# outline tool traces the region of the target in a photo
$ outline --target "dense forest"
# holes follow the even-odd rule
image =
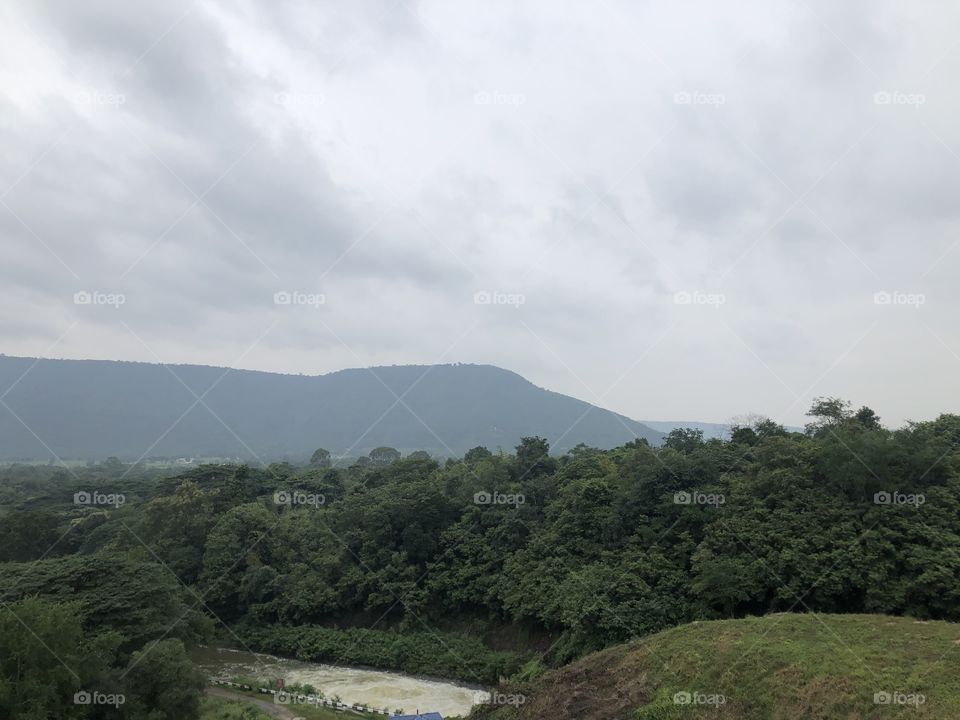
[[[203,681],[189,663],[187,648],[212,637],[284,655],[409,671],[491,685],[505,678],[530,677],[603,648],[696,619],[741,617],[779,612],[881,613],[960,621],[960,416],[952,415],[890,431],[869,407],[855,411],[837,399],[816,401],[805,432],[789,432],[769,419],[734,428],[728,440],[706,439],[697,430],[675,430],[656,448],[641,439],[608,451],[582,445],[555,457],[543,438],[525,437],[510,455],[476,447],[461,458],[438,460],[421,451],[405,456],[384,446],[347,468],[331,468],[329,453],[319,449],[307,466],[206,465],[175,475],[111,460],[81,469],[16,465],[0,470],[0,602],[9,612],[0,612],[0,716],[13,719],[59,717],[195,718]],[[72,704],[71,697],[88,686],[126,694],[125,707]]]

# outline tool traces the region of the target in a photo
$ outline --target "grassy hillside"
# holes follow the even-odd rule
[[[956,671],[960,655],[960,624],[876,615],[777,614],[759,618],[692,623],[596,653],[545,675],[525,685],[503,689],[504,693],[522,693],[526,699],[520,706],[479,707],[471,717],[501,720],[548,718],[555,720],[668,720],[693,717],[792,720],[807,719],[960,718],[960,676]]]

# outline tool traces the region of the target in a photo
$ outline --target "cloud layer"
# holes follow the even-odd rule
[[[95,3],[13,2],[0,9],[0,221],[3,351],[9,354],[189,362],[306,373],[392,363],[481,362],[513,369],[536,383],[641,419],[725,420],[752,410],[795,425],[814,395],[833,394],[871,405],[892,425],[957,409],[958,305],[960,140],[954,79],[960,66],[960,46],[953,35],[960,12],[947,2],[911,7],[894,1],[651,4],[609,1],[588,5],[418,2],[132,3],[104,0]]]

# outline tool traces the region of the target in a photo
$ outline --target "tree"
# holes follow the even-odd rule
[[[382,467],[387,466],[395,462],[401,458],[401,453],[397,450],[391,447],[380,446],[374,449],[369,454],[369,458],[374,465]]]
[[[193,666],[182,643],[175,639],[165,639],[155,643],[149,643],[140,651],[133,654],[126,671],[127,687],[124,715],[130,720],[195,720],[199,717],[200,701],[207,681],[202,673]]]
[[[199,576],[203,562],[203,550],[209,532],[216,520],[213,510],[213,499],[211,495],[203,491],[193,481],[187,481],[177,487],[173,494],[156,498],[147,504],[143,509],[137,538],[127,538],[134,549],[145,553],[145,559],[149,560],[154,555],[164,562],[184,583],[192,584]],[[149,551],[142,547],[141,541],[148,546]]]
[[[876,430],[881,429],[880,418],[872,409],[866,406],[862,406],[853,416],[861,425],[870,430]]]
[[[675,428],[669,432],[663,442],[663,447],[670,448],[686,454],[690,453],[701,447],[704,443],[702,430],[693,428]]]
[[[331,455],[329,451],[323,448],[318,448],[313,453],[310,460],[310,465],[325,468],[331,467]]]
[[[203,611],[190,610],[197,603],[181,586],[169,569],[160,565],[151,557],[149,561],[138,561],[125,552],[114,551],[87,555],[75,555],[20,564],[5,564],[0,575],[0,615],[5,603],[13,603],[27,597],[38,597],[50,603],[77,603],[77,611],[85,628],[95,632],[116,631],[123,635],[121,650],[127,652],[137,649],[150,639],[164,634],[190,641],[199,640],[210,627]]]
[[[248,567],[268,564],[271,558],[274,539],[269,536],[270,531],[276,524],[276,517],[261,504],[253,503],[231,508],[210,532],[204,555],[204,568],[201,580],[205,588],[204,596],[211,606],[218,608],[218,613],[234,616],[240,611],[238,596],[241,581]]]
[[[757,434],[753,428],[749,427],[737,426],[736,425],[731,427],[731,442],[736,444],[753,446],[757,443],[759,439]]]
[[[819,436],[846,421],[850,416],[850,402],[832,397],[816,397],[806,415],[815,419],[804,427],[807,435]]]
[[[753,421],[747,424],[736,424],[731,427],[731,441],[737,444],[754,445],[768,438],[777,437],[785,437],[789,434],[782,425],[768,418],[754,416]]]
[[[747,600],[751,597],[752,577],[745,561],[739,558],[712,558],[707,551],[699,555],[695,555],[694,567],[696,573],[691,583],[691,589],[701,600],[705,608],[719,611],[723,617],[733,617],[737,603]]]
[[[73,698],[101,668],[98,659],[83,649],[84,635],[79,617],[74,606],[67,604],[52,604],[34,598],[0,609],[0,716],[6,720],[45,720],[49,718],[80,718],[85,716],[84,707],[73,704]]]
[[[516,459],[515,466],[518,480],[533,479],[541,475],[548,474],[554,471],[557,463],[549,456],[550,444],[545,438],[537,436],[521,437],[521,442],[516,446],[515,455]]]
[[[464,457],[464,461],[469,464],[475,463],[492,456],[492,454],[485,446],[478,446],[468,450]]]
[[[786,437],[788,434],[784,426],[768,418],[764,418],[757,421],[753,426],[758,438],[762,440],[771,437]]]
[[[42,557],[61,554],[65,548],[61,546],[62,536],[57,517],[54,513],[46,510],[14,512],[3,515],[0,524],[0,561],[24,562],[38,559]]]

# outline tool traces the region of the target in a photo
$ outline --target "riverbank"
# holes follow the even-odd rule
[[[227,647],[208,646],[194,649],[190,658],[210,679],[242,679],[242,684],[277,688],[280,679],[287,688],[302,687],[316,690],[304,694],[317,695],[345,706],[363,706],[391,711],[437,711],[448,717],[468,715],[475,704],[485,701],[488,695],[484,688],[440,679],[408,675],[397,672],[308,662],[296,659],[246,651]],[[240,688],[229,687],[230,692]],[[255,690],[250,696],[258,697]]]
[[[240,703],[245,707],[253,707],[268,716],[282,720],[384,720],[384,715],[369,714],[350,708],[334,709],[326,707],[296,703],[283,704],[278,702],[270,695],[268,700],[254,690],[246,691],[216,686],[208,688],[205,692],[208,697],[215,697],[234,702]]]
[[[229,690],[219,687],[212,687],[206,689],[205,693],[209,696],[240,702],[246,705],[252,706],[269,716],[283,720],[294,720],[299,716],[292,711],[287,706],[275,704],[274,702],[251,697],[242,693]]]
[[[397,671],[413,675],[444,678],[481,685],[491,685],[516,673],[529,658],[517,652],[490,649],[477,637],[452,633],[420,632],[401,632],[355,628],[341,630],[314,625],[310,626],[273,626],[257,627],[243,626],[236,628],[237,634],[247,646],[256,651],[266,652],[310,662],[332,663]]]

